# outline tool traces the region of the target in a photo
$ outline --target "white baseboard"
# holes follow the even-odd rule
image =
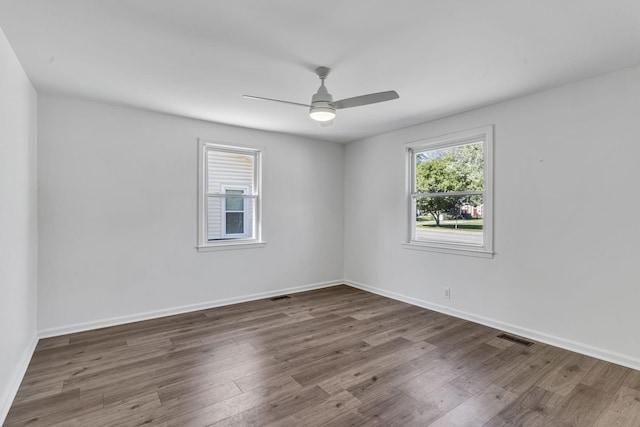
[[[349,280],[344,280],[344,284],[363,290],[413,305],[457,317],[507,332],[575,352],[624,366],[640,371],[640,359],[626,355],[606,350],[534,330],[517,326],[494,319],[481,316],[411,297]]]
[[[71,325],[40,330],[39,335],[40,338],[46,338],[123,324],[190,312],[205,309],[251,301],[286,294],[298,293],[310,290],[319,289],[344,284],[344,281],[333,281],[323,282],[281,289],[231,298],[223,299],[188,305],[123,316],[76,324]]]
[[[11,406],[20,386],[38,342],[38,336],[34,334],[33,338],[25,350],[19,362],[13,378],[5,387],[7,389],[1,391],[5,397],[1,403],[2,405],[0,409],[0,425],[3,425],[9,412]]]

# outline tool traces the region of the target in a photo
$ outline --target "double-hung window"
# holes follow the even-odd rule
[[[406,145],[406,168],[407,172],[406,197],[406,235],[405,244],[409,247],[449,253],[490,257],[493,253],[492,236],[492,162],[493,128],[488,126],[481,128],[412,143]]]
[[[218,249],[231,246],[238,247],[261,244],[261,181],[260,177],[261,165],[261,153],[259,149],[227,145],[199,140],[199,191],[198,246],[200,250]]]

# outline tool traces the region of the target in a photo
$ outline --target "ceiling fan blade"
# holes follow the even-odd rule
[[[332,120],[321,122],[319,122],[321,126],[321,127],[325,127],[332,126],[334,124],[334,120],[332,118]]]
[[[383,92],[369,94],[345,99],[333,102],[334,107],[337,109],[351,108],[352,107],[361,106],[375,103],[387,101],[400,98],[396,91],[387,91]]]
[[[299,103],[281,100],[269,98],[255,96],[249,95],[243,95],[244,98],[248,99],[259,100],[263,100],[282,103],[300,106],[307,107],[305,108],[310,108],[310,105],[306,104]]]

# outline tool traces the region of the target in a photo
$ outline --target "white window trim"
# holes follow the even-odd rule
[[[203,252],[233,249],[260,248],[266,245],[262,230],[262,161],[264,157],[264,148],[255,147],[217,142],[199,138],[197,142],[198,175],[197,240],[196,251]],[[205,190],[207,181],[207,158],[206,153],[210,149],[248,155],[253,155],[255,159],[254,164],[253,183],[254,193],[242,197],[247,198],[252,198],[255,204],[253,222],[254,238],[242,238],[223,240],[209,241],[207,235],[207,195]]]
[[[405,206],[403,248],[421,250],[450,254],[492,258],[493,254],[493,168],[493,125],[483,127],[437,137],[413,142],[405,144],[404,154],[405,158]],[[413,160],[413,154],[417,151],[424,151],[455,146],[484,139],[484,176],[483,219],[483,245],[479,246],[439,241],[415,240],[413,192],[415,176],[415,164]]]
[[[248,233],[247,221],[248,211],[247,211],[249,206],[247,198],[243,198],[243,225],[244,233],[227,233],[226,228],[227,223],[226,218],[226,213],[228,212],[226,208],[226,203],[221,203],[221,233],[223,237],[235,238],[242,237],[247,237]],[[226,194],[226,190],[241,190],[243,196],[248,194],[249,187],[241,185],[237,185],[221,184],[221,194]]]

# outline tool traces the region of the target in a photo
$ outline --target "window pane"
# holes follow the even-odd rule
[[[483,195],[473,195],[473,196],[457,197],[444,196],[440,197],[421,198],[414,201],[414,205],[416,217],[415,230],[415,241],[437,241],[445,243],[456,243],[483,246]]]
[[[243,198],[235,197],[227,197],[225,202],[227,211],[243,211],[244,209],[244,200]],[[230,189],[225,192],[229,194]]]
[[[222,185],[228,185],[248,187],[248,194],[253,194],[254,168],[255,156],[251,154],[243,154],[212,150],[207,150],[207,193],[211,194],[222,193]]]
[[[208,241],[235,239],[239,239],[254,238],[255,199],[243,199],[236,197],[223,197],[209,196],[207,199],[207,237]],[[229,206],[233,206],[240,200],[240,209],[235,211],[226,208]]]
[[[244,212],[226,212],[226,234],[244,234]]]
[[[480,191],[484,189],[484,142],[479,142],[440,149],[416,152],[414,156],[415,166],[415,185],[414,192],[423,192],[433,193],[457,191],[467,191],[471,190]]]

